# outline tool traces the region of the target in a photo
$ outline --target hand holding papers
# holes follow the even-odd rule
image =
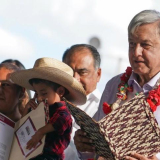
[[[34,151],[42,142],[40,141],[36,146],[36,147],[29,150],[30,149],[26,149],[27,143],[32,137],[36,132],[36,129],[30,117],[27,118],[27,119],[19,129],[15,132],[18,143],[24,156],[26,157]]]
[[[42,153],[44,145],[45,137],[45,135],[40,143],[37,145],[35,149],[29,150],[26,149],[26,145],[28,141],[31,137],[36,131],[37,130],[45,125],[45,117],[44,108],[44,104],[42,101],[36,109],[32,111],[21,119],[21,120],[16,123],[15,128],[16,132],[16,137],[14,137],[13,141],[10,155],[9,160],[17,159],[18,160],[27,160],[38,155]]]

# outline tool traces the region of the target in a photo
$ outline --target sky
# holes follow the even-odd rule
[[[72,45],[77,44],[85,43],[89,44],[92,37],[97,37],[100,41],[100,46],[97,48],[101,56],[102,61],[101,65],[102,71],[102,76],[100,81],[98,84],[98,89],[102,92],[108,80],[114,76],[124,71],[129,66],[128,57],[127,27],[132,18],[139,12],[146,9],[153,9],[160,11],[160,0],[85,0],[15,0],[0,0],[0,61],[11,58],[20,60],[27,69],[32,68],[36,59],[43,57],[49,57],[61,60],[64,51]]]

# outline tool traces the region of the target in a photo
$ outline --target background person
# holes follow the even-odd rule
[[[26,90],[23,97],[21,99],[21,104],[20,102],[19,107],[21,114],[22,114],[26,104],[28,103],[29,99],[31,99],[31,94],[29,90]],[[23,64],[18,60],[14,59],[7,59],[1,62],[2,63],[9,63],[13,64],[17,66],[22,70],[26,69],[25,68]]]
[[[100,55],[96,48],[90,45],[86,44],[77,44],[72,46],[64,52],[62,60],[72,68],[74,72],[74,77],[82,84],[84,89],[85,89],[87,96],[87,101],[84,105],[80,105],[76,106],[78,107],[84,111],[96,120],[97,120],[97,114],[96,114],[98,110],[99,102],[101,95],[101,94],[97,88],[97,83],[99,82],[101,75],[101,70],[100,66],[101,60]],[[82,159],[94,158],[94,154],[92,153],[85,153],[78,155],[74,144],[73,137],[75,133],[76,130],[80,128],[79,127],[73,120],[73,127],[70,145],[68,147],[65,151],[65,160],[71,160],[71,159],[75,160]]]
[[[154,10],[145,10],[134,16],[128,27],[128,31],[129,53],[129,59],[132,69],[133,70],[127,83],[131,87],[133,87],[133,92],[126,92],[128,98],[121,103],[121,104],[129,100],[134,97],[136,93],[144,92],[145,95],[148,96],[150,91],[152,90],[157,81],[160,77],[160,13]],[[108,102],[109,105],[115,102],[117,98],[116,94],[118,90],[118,86],[121,81],[121,75],[117,75],[119,76],[114,77],[107,83],[100,102],[99,116],[98,119],[102,119],[105,115],[102,108],[104,102]],[[85,133],[80,130],[75,133],[74,141],[76,146],[79,151],[94,151],[94,147],[92,146],[90,140],[83,134]],[[159,153],[152,157],[148,158],[143,155],[137,153],[133,153],[130,157],[127,155],[126,159],[134,160],[136,159],[143,160],[156,159],[160,159],[160,155]],[[160,127],[160,108],[158,105],[154,114],[156,119]]]
[[[21,100],[24,94],[25,89],[17,85],[11,81],[10,80],[10,74],[16,71],[20,70],[18,67],[12,64],[8,63],[3,63],[1,64],[0,65],[0,112],[2,113],[11,119],[15,122],[17,122],[21,117],[21,115],[19,107],[22,102]]]

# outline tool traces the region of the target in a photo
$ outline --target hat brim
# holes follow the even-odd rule
[[[36,78],[48,80],[59,84],[66,88],[69,92],[69,94],[65,96],[66,99],[71,102],[77,105],[84,105],[82,104],[86,103],[86,95],[84,90],[82,86],[75,78],[63,71],[56,68],[50,67],[44,67],[40,68],[36,68],[25,70],[18,71],[11,74],[11,80],[15,83],[27,89],[34,90],[32,86],[29,82],[30,79]]]

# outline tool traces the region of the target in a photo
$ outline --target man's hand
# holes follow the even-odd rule
[[[129,160],[158,160],[156,156],[149,157],[147,158],[146,156],[139,154],[135,152],[133,152],[132,151],[131,156],[126,156],[126,158],[124,159]]]
[[[43,138],[44,134],[38,130],[32,137],[31,140],[30,139],[27,143],[27,147],[26,148],[30,150],[30,149],[35,148],[39,141]]]
[[[88,151],[89,152],[94,152],[95,151],[95,147],[92,146],[92,140],[86,137],[86,133],[79,129],[80,130],[78,130],[75,132],[74,141],[76,147],[78,151],[84,152]]]

